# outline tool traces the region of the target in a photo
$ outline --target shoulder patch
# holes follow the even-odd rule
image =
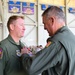
[[[51,45],[49,44],[53,43],[49,41],[46,46],[47,47]]]
[[[2,59],[3,53],[1,47],[0,50],[0,59]]]

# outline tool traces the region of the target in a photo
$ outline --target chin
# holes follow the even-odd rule
[[[23,37],[24,35],[25,34],[20,35]]]
[[[49,36],[52,36],[52,34],[49,34]]]
[[[23,37],[24,37],[24,35],[20,36]]]
[[[20,38],[24,37],[24,35],[21,35]]]
[[[51,36],[50,33],[49,36]]]

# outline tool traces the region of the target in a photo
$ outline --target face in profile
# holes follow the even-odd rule
[[[49,32],[49,36],[52,36],[52,26],[53,26],[50,18],[46,18],[46,16],[43,16],[43,19],[44,29],[47,30],[48,34]]]

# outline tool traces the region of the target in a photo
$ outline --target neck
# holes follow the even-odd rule
[[[10,35],[15,42],[19,42],[20,38],[17,37],[17,36],[10,34]]]
[[[58,30],[64,26],[65,24],[65,23],[61,21],[62,22],[60,22],[56,25],[58,25],[57,31]]]
[[[54,30],[53,35],[60,29],[65,25],[63,24],[59,25],[61,24],[57,24],[57,25]]]

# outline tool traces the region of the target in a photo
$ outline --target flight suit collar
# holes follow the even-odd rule
[[[55,35],[59,33],[59,32],[63,32],[67,27],[68,26],[64,26],[58,30],[55,34]]]
[[[63,32],[67,27],[68,26],[63,26],[63,27],[59,29],[56,33],[56,34],[60,32]]]
[[[16,45],[17,45],[17,44],[10,35],[8,35],[7,39],[12,43]],[[21,41],[19,41],[20,43],[21,45]]]
[[[64,31],[69,27],[66,26],[64,26],[61,28],[52,36],[50,37],[52,38],[59,33]]]

